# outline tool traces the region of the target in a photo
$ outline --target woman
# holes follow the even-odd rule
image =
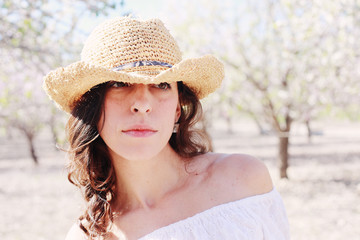
[[[71,114],[67,126],[67,131],[70,148],[69,180],[81,189],[86,203],[86,210],[69,232],[66,239],[275,239],[289,239],[287,219],[280,195],[274,189],[268,172],[264,164],[250,156],[237,154],[229,155],[209,152],[209,142],[205,133],[194,127],[201,117],[201,105],[199,100],[218,88],[224,76],[222,64],[215,58],[209,55],[200,58],[183,60],[176,42],[160,20],[141,21],[129,18],[116,18],[103,23],[93,31],[86,42],[81,55],[82,60],[64,68],[57,69],[45,76],[44,89],[61,109]]]

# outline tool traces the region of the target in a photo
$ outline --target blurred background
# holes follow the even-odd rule
[[[55,146],[66,146],[64,131],[67,115],[58,110],[42,90],[43,77],[51,70],[79,60],[83,43],[93,28],[107,18],[128,15],[145,19],[160,18],[177,40],[183,52],[183,59],[212,53],[225,64],[226,76],[220,90],[203,100],[205,117],[202,124],[212,137],[214,150],[222,152],[240,152],[257,156],[269,167],[275,186],[282,195],[289,217],[292,239],[358,239],[360,235],[360,40],[360,2],[355,0],[251,0],[125,0],[121,1],[93,0],[0,0],[0,240],[41,239],[51,240],[64,239],[68,230],[82,210],[80,193],[67,181],[66,164],[66,154]]]

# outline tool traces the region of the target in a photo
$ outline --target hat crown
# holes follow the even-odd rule
[[[154,19],[146,21],[142,21],[126,17],[119,17],[105,22],[94,29],[86,41],[81,54],[82,61],[87,62],[93,65],[111,69],[127,64],[144,61],[156,61],[172,65],[180,62],[182,58],[180,50],[175,40],[160,20]],[[168,67],[159,65],[157,66],[148,66],[136,67],[129,69],[123,71],[159,71],[168,69]]]

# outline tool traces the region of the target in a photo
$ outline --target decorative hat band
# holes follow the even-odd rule
[[[162,66],[170,68],[173,66],[170,64],[158,61],[149,61],[143,60],[145,61],[140,61],[128,63],[112,68],[113,71],[120,71],[126,69],[138,67],[145,66]]]

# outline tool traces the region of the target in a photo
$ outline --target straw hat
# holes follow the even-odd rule
[[[86,41],[81,54],[81,61],[76,62],[64,68],[59,68],[50,72],[45,76],[43,88],[62,110],[70,113],[82,95],[97,85],[109,81],[118,81],[131,83],[158,84],[164,82],[174,82],[181,81],[195,92],[199,99],[203,98],[220,86],[221,82],[224,77],[224,66],[215,57],[208,55],[198,58],[182,60],[181,53],[176,42],[160,20],[156,19],[142,21],[126,17],[119,17],[105,22],[94,29]]]

